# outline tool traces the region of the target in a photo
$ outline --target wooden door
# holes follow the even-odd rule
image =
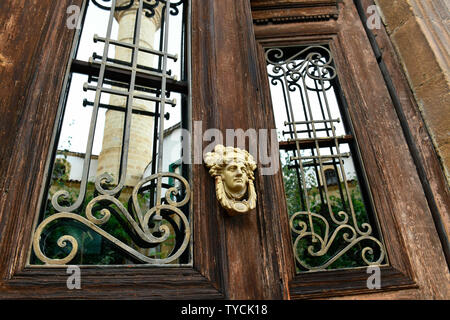
[[[2,297],[29,298],[110,298],[183,299],[289,299],[373,293],[367,286],[367,273],[365,269],[354,269],[296,274],[282,173],[261,176],[261,164],[256,171],[257,207],[247,215],[230,217],[220,206],[216,198],[214,182],[204,164],[192,164],[192,192],[193,267],[177,268],[98,268],[94,266],[83,269],[83,290],[68,291],[66,287],[67,272],[64,268],[29,268],[26,263],[31,240],[31,231],[45,171],[45,160],[50,148],[53,124],[57,113],[58,97],[54,92],[61,92],[73,31],[65,29],[64,11],[74,1],[58,1],[58,6],[49,1],[32,1],[37,14],[32,26],[21,30],[20,25],[26,19],[21,12],[31,1],[7,1],[0,6],[14,5],[13,18],[15,25],[7,30],[15,35],[7,48],[11,63],[4,62],[4,73],[13,77],[21,86],[2,91],[4,121],[11,123],[10,130],[2,130],[2,171],[0,211],[1,254],[0,293]],[[275,125],[264,53],[267,47],[311,43],[327,43],[333,50],[342,88],[361,153],[389,260],[382,270],[385,277],[379,292],[417,288],[410,260],[411,248],[405,241],[405,224],[399,214],[413,206],[417,218],[425,219],[427,225],[433,228],[427,204],[388,92],[362,24],[352,1],[304,1],[192,0],[192,30],[191,35],[192,63],[192,113],[191,126],[193,137],[215,127],[225,134],[227,129],[274,129]],[[193,143],[193,157],[202,157],[202,150],[213,142],[202,139]],[[18,42],[27,54],[13,57],[11,52]],[[426,241],[431,245],[440,245],[437,237],[431,233]],[[27,67],[19,72],[10,66],[25,63]],[[279,161],[277,149],[274,157]],[[403,177],[412,175],[406,182]],[[266,150],[273,155],[275,150]]]

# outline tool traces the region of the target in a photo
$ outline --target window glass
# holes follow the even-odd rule
[[[181,163],[182,151],[181,139],[186,123],[188,107],[188,78],[187,25],[189,14],[189,1],[103,0],[85,0],[82,27],[78,34],[61,104],[61,116],[59,120],[41,209],[37,218],[30,258],[30,265],[60,265],[67,264],[92,265],[140,264],[162,265],[190,265],[191,261],[189,208],[190,192],[187,168]],[[177,168],[171,165],[175,163],[180,163]]]
[[[370,203],[370,193],[362,178],[362,167],[357,156],[357,145],[339,95],[339,84],[331,52],[326,45],[311,45],[274,48],[267,48],[266,59],[274,111],[280,146],[280,152],[295,259],[298,272],[360,267],[370,265],[378,265],[386,262],[385,251],[378,232],[374,211]]]

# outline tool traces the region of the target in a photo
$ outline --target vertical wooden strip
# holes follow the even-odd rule
[[[4,26],[0,35],[2,61],[7,61],[7,66],[0,71],[1,86],[0,93],[0,110],[2,114],[0,126],[0,152],[2,156],[0,163],[0,265],[9,267],[2,268],[2,277],[9,277],[24,265],[28,251],[32,225],[36,211],[55,119],[74,32],[66,27],[67,7],[73,4],[81,4],[82,0],[72,1],[67,0],[55,2],[50,0],[14,1],[1,1],[4,8],[0,13],[0,24]]]
[[[203,129],[218,128],[226,138],[226,129],[254,129],[267,128],[267,121],[260,95],[260,85],[257,55],[250,4],[250,0],[213,0],[203,1],[195,0],[193,8],[193,47],[195,53],[193,57],[193,121],[202,121]],[[257,208],[247,215],[243,216],[228,217],[216,200],[214,181],[208,175],[206,167],[202,165],[196,165],[194,169],[194,184],[196,199],[194,203],[194,209],[196,213],[196,239],[200,239],[199,249],[213,255],[215,261],[203,261],[207,254],[195,254],[195,264],[205,267],[205,275],[212,278],[229,299],[281,299],[285,291],[278,262],[280,241],[275,241],[280,237],[278,200],[270,198],[275,194],[270,189],[276,176],[262,176],[256,171],[256,186],[258,195]],[[207,146],[211,142],[204,142],[203,147]]]

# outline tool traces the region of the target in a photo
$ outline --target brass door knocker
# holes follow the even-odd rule
[[[254,158],[247,151],[231,147],[225,147],[222,145],[217,145],[213,152],[207,153],[204,158],[206,164],[209,169],[210,175],[215,178],[216,196],[222,207],[226,209],[227,213],[232,216],[245,214],[256,207],[256,194],[254,184],[254,171],[257,167]]]

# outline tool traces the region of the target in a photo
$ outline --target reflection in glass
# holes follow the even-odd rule
[[[367,185],[361,182],[362,168],[358,156],[356,142],[343,106],[344,102],[340,95],[338,80],[331,52],[326,45],[314,45],[307,47],[294,47],[272,48],[266,50],[266,58],[272,99],[280,146],[280,151],[288,210],[296,264],[298,272],[360,267],[370,265],[378,265],[386,262],[385,251],[379,235]]]
[[[92,265],[140,264],[163,265],[191,265],[189,208],[190,192],[187,167],[182,163],[181,132],[187,125],[188,77],[186,44],[189,1],[99,0],[85,0],[84,26],[79,32],[62,101],[62,112],[58,126],[42,208],[36,223],[30,260],[31,265],[62,265],[67,264]]]

